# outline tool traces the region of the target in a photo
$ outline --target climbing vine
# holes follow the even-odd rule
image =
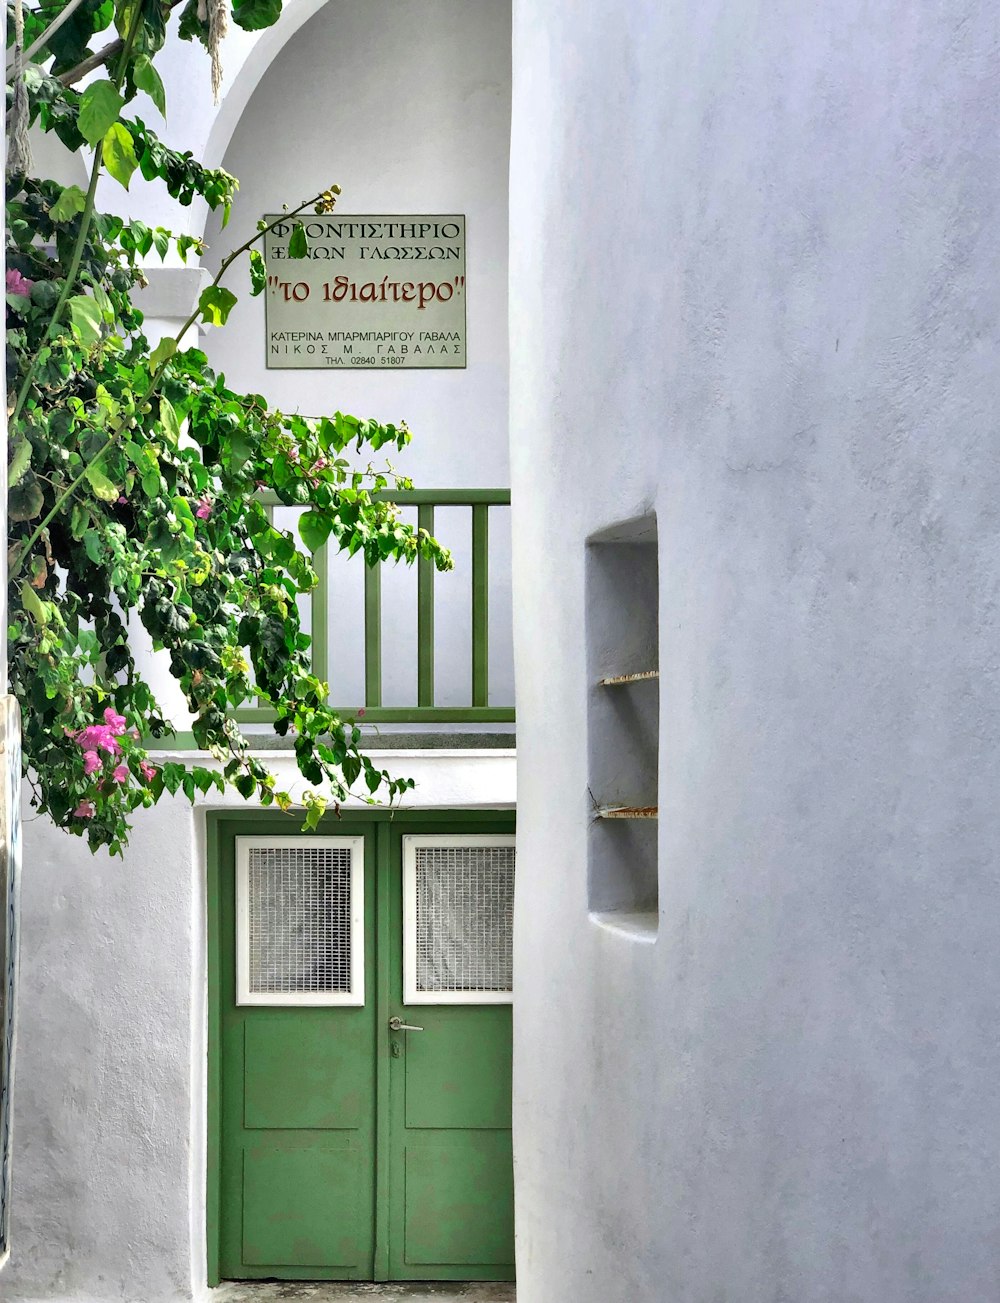
[[[102,172],[128,188],[137,175],[188,205],[198,196],[227,219],[236,195],[236,180],[164,145],[127,107],[141,90],[166,114],[164,88],[155,66],[175,4],[154,0],[71,0],[8,10],[16,47],[9,69],[6,281],[9,444],[9,672],[24,718],[23,752],[34,805],[67,830],[121,855],[134,811],[169,793],[235,789],[243,796],[288,810],[293,803],[234,723],[235,709],[248,701],[271,709],[277,734],[292,736],[299,772],[313,787],[303,796],[307,826],[315,827],[328,803],[356,791],[392,800],[413,784],[380,770],[359,747],[360,729],[329,709],[327,686],[314,675],[298,604],[318,583],[312,555],[326,543],[376,563],[425,557],[442,570],[452,565],[448,552],[377,496],[390,487],[410,487],[384,460],[411,438],[406,428],[335,413],[315,420],[276,410],[259,395],[234,392],[192,342],[192,327],[224,328],[238,301],[226,275],[237,259],[248,258],[252,295],[264,290],[263,226],[229,255],[177,335],[150,342],[132,292],[144,283],[144,259],[200,255],[199,238],[96,211],[95,195]],[[174,731],[135,655],[144,640],[163,656],[186,701],[196,742],[216,764],[153,763],[148,748]],[[88,189],[33,176],[25,143],[28,126],[55,133],[67,148],[93,150]],[[216,86],[228,13],[223,0],[189,0],[174,39],[199,39],[209,48]],[[234,0],[231,18],[248,29],[271,25],[280,16],[280,0]],[[333,185],[282,216],[332,211],[340,189]],[[300,511],[295,533],[275,526],[264,494]],[[308,255],[304,230],[294,240],[293,254]],[[96,37],[113,26],[116,36],[92,50]],[[75,83],[95,70],[99,75],[78,92]]]

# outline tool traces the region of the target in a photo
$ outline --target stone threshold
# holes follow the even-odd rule
[[[208,1296],[211,1303],[352,1303],[373,1303],[378,1299],[383,1303],[505,1303],[516,1303],[515,1285],[508,1283],[473,1282],[372,1283],[338,1282],[287,1282],[229,1282],[211,1291]]]

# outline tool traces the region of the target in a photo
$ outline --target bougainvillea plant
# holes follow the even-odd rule
[[[200,239],[95,211],[95,192],[102,171],[127,187],[136,174],[188,205],[197,195],[228,218],[236,180],[168,147],[125,109],[141,89],[165,112],[164,92],[153,63],[166,38],[172,3],[146,0],[69,0],[11,11],[9,27],[19,42],[9,73],[6,279],[9,442],[9,674],[24,715],[23,754],[35,806],[67,830],[121,855],[134,811],[179,790],[189,797],[231,785],[244,797],[289,810],[293,802],[241,735],[233,713],[248,701],[271,709],[277,734],[292,735],[298,770],[311,788],[302,796],[307,826],[315,828],[327,804],[356,792],[392,801],[413,784],[378,769],[359,747],[359,729],[330,710],[327,686],[311,672],[310,640],[300,627],[299,600],[318,583],[311,556],[324,544],[361,554],[369,565],[421,556],[446,570],[451,557],[432,537],[407,525],[378,493],[409,483],[372,464],[409,442],[408,429],[338,414],[316,420],[275,410],[259,395],[233,392],[191,340],[193,326],[224,327],[238,300],[225,276],[236,259],[249,257],[252,294],[264,290],[263,228],[226,258],[178,335],[149,342],[131,292],[144,281],[142,259],[200,253]],[[151,762],[147,748],[173,731],[135,654],[143,639],[165,654],[191,714],[195,742],[216,759],[213,765]],[[31,176],[23,137],[28,123],[55,133],[68,149],[93,149],[89,190]],[[223,0],[189,1],[181,16],[179,36],[206,42],[218,77],[218,43],[228,15]],[[234,0],[233,19],[252,30],[277,20],[281,0]],[[275,527],[264,494],[300,510],[296,533]],[[333,209],[339,189],[333,186],[283,216]],[[96,50],[90,42],[113,23],[118,35]],[[292,244],[301,257],[308,253],[303,231]],[[82,92],[73,88],[84,74],[97,72]]]

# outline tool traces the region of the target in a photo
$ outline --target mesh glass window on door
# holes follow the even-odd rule
[[[403,838],[404,916],[404,1003],[409,1004],[508,1004],[512,997],[512,935],[515,855],[514,835],[468,836],[421,836]]]
[[[364,1005],[364,839],[310,836],[304,837],[237,838],[237,1000],[240,1005]]]

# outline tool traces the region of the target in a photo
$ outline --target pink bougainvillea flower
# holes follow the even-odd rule
[[[357,717],[363,717],[366,713],[365,708],[359,708],[357,712]]]
[[[102,762],[96,750],[87,750],[84,755],[84,773],[89,776],[101,768]]]
[[[129,770],[127,764],[123,762],[117,765],[113,770],[112,777],[115,782],[120,784],[127,782],[129,775]]]
[[[7,269],[6,274],[6,292],[27,297],[35,281],[24,277],[17,269]]]
[[[141,761],[140,764],[140,770],[144,779],[147,781],[151,781],[155,776],[157,772],[156,768],[145,761]]]
[[[194,514],[199,519],[205,520],[209,519],[212,513],[212,502],[207,496],[203,496],[198,501],[198,505]]]
[[[107,724],[95,724],[85,728],[74,735],[78,745],[86,752],[103,750],[114,756],[121,754],[121,748],[114,735],[118,730],[111,727]]]
[[[106,726],[114,735],[120,735],[124,733],[126,728],[126,722],[125,717],[117,713],[114,708],[109,706],[104,710],[104,718]]]
[[[72,812],[73,817],[88,818],[92,818],[95,812],[94,804],[90,801],[85,799],[80,801],[76,809]]]
[[[120,495],[117,500],[117,505],[127,504],[128,500],[126,496]]]

